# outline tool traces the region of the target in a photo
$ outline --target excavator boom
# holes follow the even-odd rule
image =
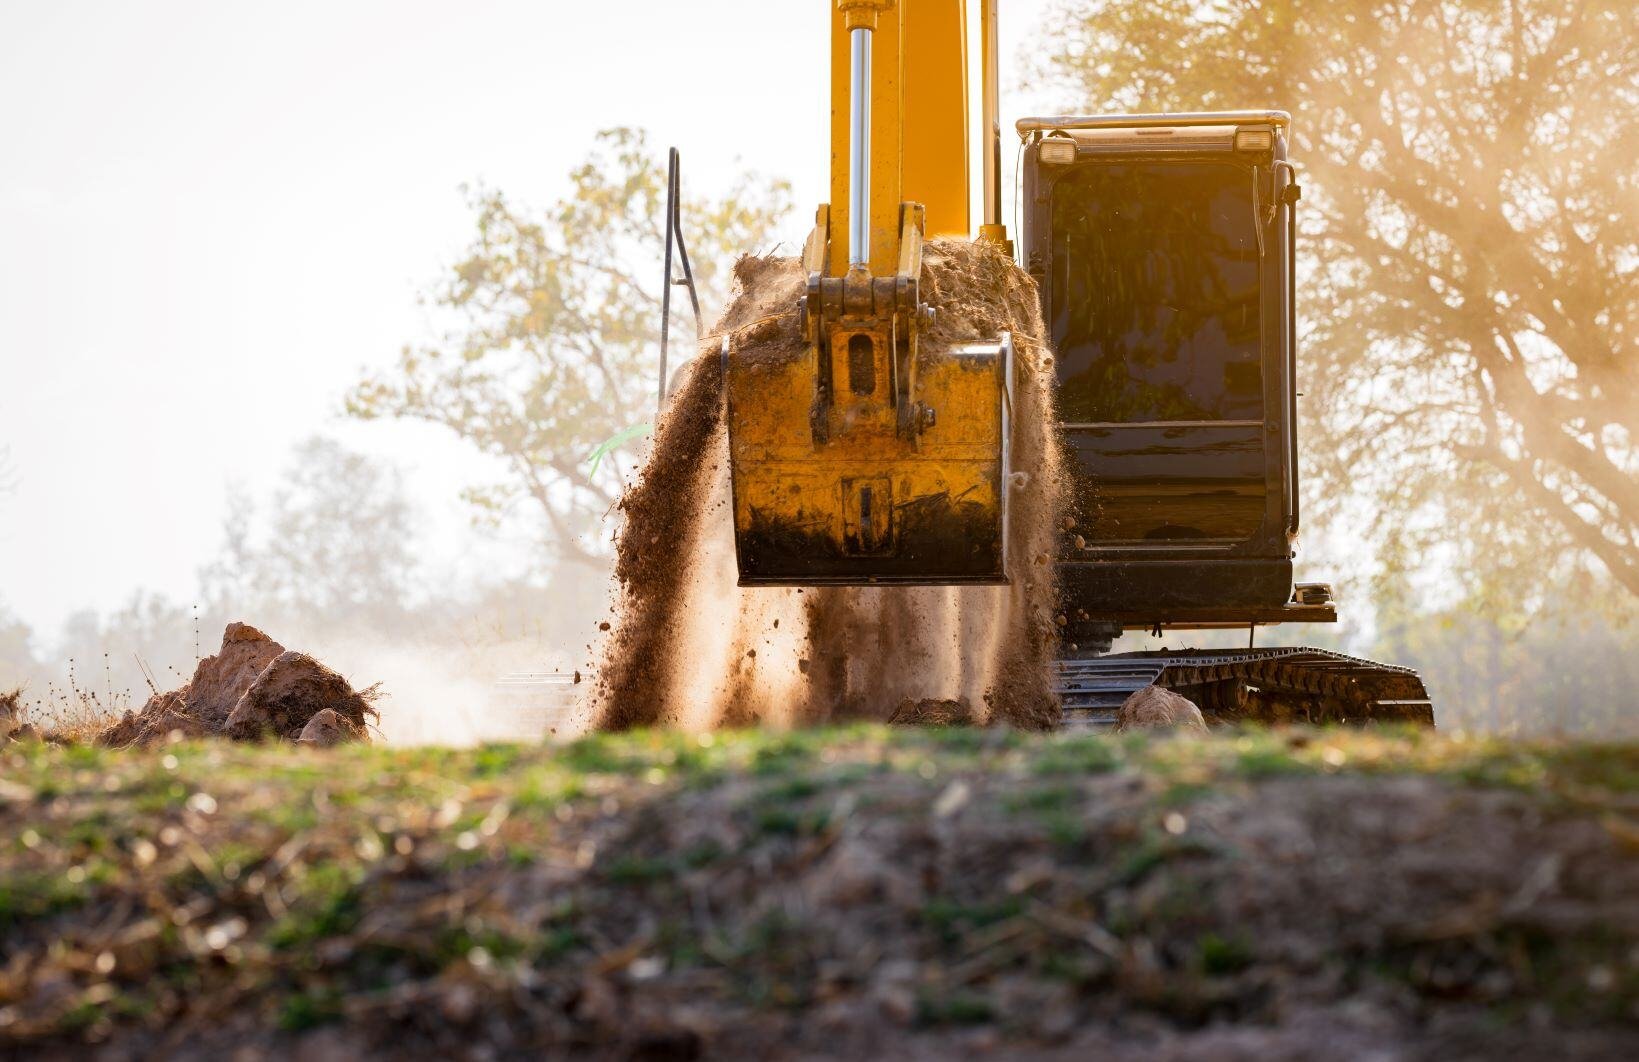
[[[1005,583],[1012,351],[1006,335],[963,337],[931,349],[923,342],[936,312],[921,295],[922,253],[928,235],[970,236],[965,0],[835,0],[832,21],[831,203],[820,206],[803,258],[808,283],[800,304],[804,349],[800,358],[735,358],[730,337],[724,351],[737,555],[741,585]]]

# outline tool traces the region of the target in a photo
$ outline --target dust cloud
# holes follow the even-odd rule
[[[575,670],[555,655],[543,656],[541,645],[531,640],[470,646],[390,643],[374,639],[324,639],[319,651],[328,664],[345,675],[380,685],[378,737],[392,745],[468,746],[493,741],[533,741],[583,730],[574,722]],[[506,680],[514,674],[522,680],[513,688]]]

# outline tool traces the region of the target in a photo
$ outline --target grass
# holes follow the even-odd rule
[[[558,748],[500,744],[471,749],[351,747],[325,751],[188,742],[146,752],[22,744],[0,748],[0,970],[27,971],[0,979],[0,1042],[60,1047],[151,1036],[210,1007],[228,1007],[268,1037],[291,1037],[338,1021],[407,1020],[466,984],[549,1047],[567,1020],[583,1037],[597,1020],[588,982],[612,978],[729,1014],[792,1013],[869,985],[875,963],[895,954],[916,968],[911,1027],[955,1030],[1002,1020],[996,977],[1104,985],[1184,1022],[1203,1013],[1257,1015],[1269,992],[1237,987],[1286,975],[1264,939],[1213,908],[1213,897],[1244,868],[1242,851],[1212,832],[1271,802],[1323,800],[1325,779],[1429,778],[1454,800],[1485,793],[1525,802],[1548,844],[1574,834],[1620,855],[1639,852],[1639,746],[1460,741],[1420,731],[1246,731],[1189,740],[856,726],[821,731],[598,735]],[[1639,941],[1624,923],[1551,936],[1457,912],[1426,939],[1405,933],[1333,958],[1357,977],[1386,977],[1431,1000],[1479,1000],[1504,1024],[1540,1003],[1570,1019],[1639,1020]],[[1157,992],[1128,968],[1139,961],[1176,974]]]

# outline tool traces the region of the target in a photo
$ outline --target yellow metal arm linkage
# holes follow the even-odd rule
[[[807,289],[800,306],[807,356],[789,361],[728,357],[728,413],[737,554],[742,584],[980,583],[1005,581],[1007,417],[1002,396],[1010,376],[1010,349],[1005,337],[972,337],[977,341],[923,357],[918,344],[933,315],[921,296],[924,239],[931,235],[970,236],[966,0],[832,0],[831,203],[820,206],[802,257]]]

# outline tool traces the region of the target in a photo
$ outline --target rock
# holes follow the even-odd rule
[[[315,714],[304,726],[297,740],[298,744],[327,748],[354,741],[357,736],[351,726],[333,708],[325,708]]]
[[[1197,705],[1186,698],[1169,690],[1151,685],[1135,692],[1124,701],[1118,712],[1115,730],[1180,728],[1203,732],[1207,730],[1206,720]]]
[[[230,738],[253,740],[266,736],[298,740],[307,726],[319,713],[329,710],[356,729],[355,734],[363,736],[368,717],[374,713],[368,702],[339,675],[305,653],[286,651],[269,663],[244,692],[226,720],[225,731]]]

